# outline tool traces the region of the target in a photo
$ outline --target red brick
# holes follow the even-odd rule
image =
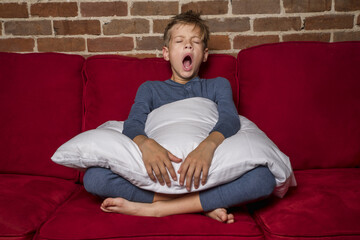
[[[41,52],[73,52],[84,51],[85,49],[85,39],[81,38],[40,38],[37,40],[38,46],[38,51]]]
[[[136,50],[161,50],[164,45],[164,42],[162,37],[152,36],[148,36],[150,37],[140,37],[136,38]]]
[[[280,0],[233,0],[232,3],[232,9],[233,14],[255,14],[274,13],[280,13]]]
[[[211,19],[207,21],[207,23],[209,27],[210,32],[241,32],[245,31],[250,30],[250,19],[248,18],[223,18],[221,19]]]
[[[128,10],[127,3],[125,2],[84,2],[86,3],[81,3],[80,6],[81,15],[86,17],[90,17],[95,16],[93,17],[102,16],[127,16],[128,13],[127,8]]]
[[[353,28],[354,20],[354,15],[321,15],[323,16],[306,17],[305,20],[305,29],[308,30],[332,29],[346,29]]]
[[[51,35],[52,33],[51,25],[51,21],[47,20],[41,20],[37,21],[13,21],[5,22],[5,34],[22,35]]]
[[[331,6],[332,0],[283,0],[284,7],[286,13],[292,13],[313,12],[320,12],[329,11],[331,10]]]
[[[360,10],[360,1],[358,0],[335,0],[335,10],[338,11],[344,11],[346,12],[351,11],[355,11]]]
[[[200,12],[203,15],[210,15],[227,14],[228,12],[228,1],[222,1],[217,0],[213,1],[206,1],[192,2],[182,5],[181,12],[185,12],[189,10],[192,10],[196,12]]]
[[[112,20],[111,22],[107,23],[103,26],[103,30],[105,35],[115,35],[124,33],[127,34],[149,33],[150,29],[150,25],[148,20],[144,19],[132,19],[130,20]]]
[[[29,17],[27,8],[27,4],[25,3],[17,4],[19,3],[0,3],[0,18],[27,18]]]
[[[32,52],[34,48],[35,42],[34,44],[34,39],[28,38],[8,38],[6,39],[0,39],[0,52]]]
[[[228,35],[211,35],[210,40],[208,44],[208,45],[209,50],[227,50],[231,49],[231,45],[230,40]]]
[[[169,15],[174,15],[178,13],[178,2],[158,2],[154,1],[156,2],[134,2],[132,7],[131,10],[131,15],[138,16],[148,16]]]
[[[314,41],[329,42],[331,34],[329,33],[304,33],[300,34],[291,34],[283,35],[283,41]]]
[[[38,3],[31,5],[30,11],[32,16],[47,17],[51,17],[49,16],[56,17],[73,17],[78,16],[78,10],[77,3],[73,2],[69,2],[69,3],[64,2],[62,3]]]
[[[357,32],[335,32],[334,35],[334,42],[343,41],[360,41],[360,31],[355,31]]]
[[[73,20],[75,21],[67,20],[63,20],[59,21],[54,21],[54,30],[56,35],[81,35],[85,34],[94,35],[100,35],[101,33],[101,26],[99,20]]]
[[[134,46],[134,42],[132,37],[115,37],[113,38],[104,38],[88,39],[87,41],[88,51],[91,52],[110,52],[125,51],[129,51],[133,50]]]
[[[254,31],[282,31],[295,30],[297,31],[301,29],[301,21],[300,17],[270,17],[266,18],[259,18],[254,20]]]
[[[156,20],[157,19],[153,20],[153,32],[156,33],[164,33],[164,31],[166,27],[170,21],[170,19],[164,19]]]
[[[244,49],[248,48],[252,46],[256,46],[262,44],[268,43],[272,43],[279,42],[279,36],[275,35],[270,35],[256,36],[242,35],[238,35],[240,36],[236,36],[233,41],[234,49]]]

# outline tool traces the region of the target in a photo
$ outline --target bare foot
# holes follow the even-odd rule
[[[144,203],[132,202],[122,198],[107,198],[102,203],[100,208],[105,212],[121,213],[122,214],[138,216],[157,216],[156,213],[155,209],[152,204]]]
[[[228,214],[226,209],[222,208],[219,208],[212,211],[205,213],[205,215],[220,222],[229,223],[227,224],[234,223],[234,215],[232,214]]]

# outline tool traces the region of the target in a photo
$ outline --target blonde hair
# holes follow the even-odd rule
[[[171,29],[174,25],[179,24],[185,24],[194,25],[194,27],[199,27],[201,35],[202,35],[202,40],[204,44],[204,48],[207,48],[207,44],[209,39],[209,35],[210,35],[208,27],[205,22],[205,21],[201,19],[200,14],[195,12],[191,10],[188,11],[177,15],[173,17],[171,22],[169,23],[165,29],[163,39],[164,37],[164,43],[167,48],[168,48],[171,37]]]

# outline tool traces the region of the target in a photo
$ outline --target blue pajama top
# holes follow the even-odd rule
[[[134,103],[132,107],[128,118],[124,124],[123,134],[132,139],[139,135],[143,135],[147,136],[144,130],[148,114],[153,110],[162,106],[163,105],[176,101],[194,97],[201,97],[209,99],[216,103],[218,109],[219,117],[218,121],[210,133],[214,131],[217,131],[223,134],[226,139],[238,132],[240,128],[240,122],[237,110],[233,102],[231,85],[227,79],[220,77],[212,79],[201,79],[197,77],[184,84],[178,83],[172,80],[160,81],[147,81],[140,86],[137,92]]]

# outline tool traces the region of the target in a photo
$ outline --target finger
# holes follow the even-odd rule
[[[169,177],[168,174],[167,169],[166,171],[165,162],[164,165],[160,165],[159,167],[162,177],[165,181],[166,185],[170,187],[171,186],[171,182]]]
[[[179,175],[183,170],[182,171],[184,164],[185,163],[182,163],[179,168],[177,172]]]
[[[186,174],[186,188],[189,192],[191,189],[191,188],[193,176],[195,169],[193,166],[190,166]]]
[[[207,181],[209,170],[209,168],[205,167],[204,169],[203,167],[202,174],[202,182],[201,180],[202,185],[205,185]]]
[[[177,181],[177,176],[172,164],[171,163],[170,161],[167,161],[164,163],[170,174],[170,175],[174,181]]]
[[[181,175],[180,176],[179,182],[180,186],[184,186],[185,179],[188,169],[189,165],[188,162],[184,162],[180,167],[179,171],[177,172]]]
[[[195,169],[193,181],[194,181],[194,185],[195,189],[198,189],[199,187],[200,182],[201,168],[199,167]]]
[[[161,185],[164,185],[164,181],[160,170],[156,165],[154,168],[153,166],[153,170],[155,174],[157,179]]]
[[[156,182],[156,178],[154,177],[152,169],[150,165],[147,165],[146,167],[145,165],[147,173],[150,178],[153,182]]]
[[[177,162],[178,163],[182,161],[183,160],[179,158],[174,155],[170,152],[168,152],[169,159],[174,162]]]

